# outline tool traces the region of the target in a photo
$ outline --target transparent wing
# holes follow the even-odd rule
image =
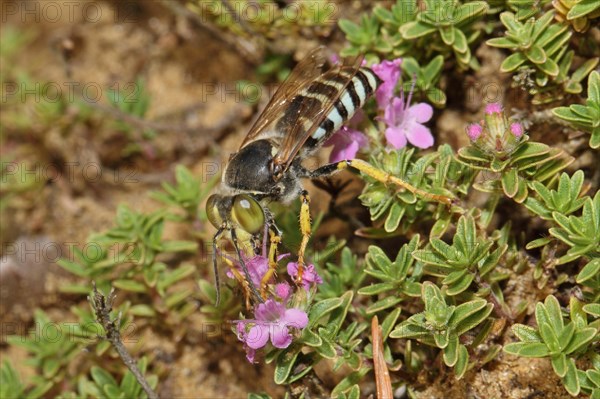
[[[277,120],[302,88],[311,82],[323,73],[323,69],[327,60],[323,45],[312,50],[297,64],[290,74],[277,90],[255,122],[249,131],[241,145],[240,149],[253,140],[262,132]]]
[[[362,63],[363,56],[343,59],[343,62],[333,67],[324,74],[330,77],[337,76],[338,81],[343,81],[343,85],[334,93],[326,93],[320,98],[324,101],[310,101],[310,98],[303,102],[299,107],[292,120],[286,125],[290,128],[286,133],[280,148],[274,159],[274,170],[283,171],[287,170],[298,153],[308,138],[312,136],[332,110],[335,104],[344,92],[348,84],[356,74]]]

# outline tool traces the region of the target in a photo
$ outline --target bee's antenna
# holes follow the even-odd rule
[[[264,301],[257,290],[251,278],[247,267],[244,260],[243,260],[241,252],[238,245],[238,241],[235,229],[231,229],[231,238],[239,260],[245,275],[247,281],[253,294],[260,303],[264,303]]]

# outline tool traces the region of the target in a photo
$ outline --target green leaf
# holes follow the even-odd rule
[[[537,330],[532,327],[526,325],[520,324],[514,324],[511,329],[516,336],[522,341],[527,342],[541,342],[541,337],[537,331]]]
[[[323,317],[327,314],[331,312],[342,304],[343,300],[342,298],[329,298],[318,302],[313,305],[310,310],[309,315],[309,328],[313,326]]]
[[[537,64],[539,69],[544,72],[544,73],[553,77],[557,76],[559,72],[559,68],[557,63],[552,59],[551,58],[547,58],[544,63],[538,64]]]
[[[590,261],[579,273],[576,277],[576,283],[581,284],[584,282],[596,277],[600,274],[600,258],[597,258]]]
[[[450,27],[443,27],[439,30],[442,40],[445,44],[449,46],[453,44],[455,40],[455,32],[456,32],[460,31],[452,26],[448,26]]]
[[[134,280],[126,279],[117,280],[113,281],[113,286],[119,289],[127,291],[134,292],[142,293],[147,291],[148,287],[142,283],[138,282]]]
[[[387,309],[396,305],[402,301],[402,298],[390,296],[376,302],[369,306],[366,310],[367,314],[373,314],[385,309]]]
[[[564,377],[567,372],[567,359],[565,354],[564,353],[560,353],[560,354],[551,357],[551,363],[554,370],[556,374],[560,377]]]
[[[500,66],[500,70],[503,72],[513,72],[527,60],[524,54],[520,52],[512,54],[505,59]]]
[[[502,178],[502,185],[505,195],[510,198],[514,197],[517,193],[519,188],[518,183],[519,178],[517,168],[510,168],[503,173]]]
[[[188,241],[181,241],[174,240],[170,241],[162,241],[162,252],[198,252],[198,245],[196,242]]]
[[[404,214],[406,208],[399,203],[398,202],[394,202],[390,209],[384,225],[385,232],[393,232],[397,229]]]
[[[297,358],[300,352],[296,348],[292,346],[281,352],[277,359],[274,372],[274,380],[276,384],[281,385],[285,383],[289,376],[291,372]]]
[[[546,345],[542,343],[522,342],[517,343],[511,343],[504,346],[503,350],[508,353],[511,354],[524,357],[528,357],[539,358],[548,356],[550,353]]]
[[[525,51],[525,54],[529,60],[535,64],[542,64],[547,61],[547,57],[545,51],[540,47],[534,44],[529,49]]]
[[[402,36],[405,40],[410,40],[425,36],[430,34],[436,31],[437,29],[435,26],[424,23],[420,21],[411,21],[413,22],[408,22],[401,26],[399,31]]]
[[[486,41],[486,44],[489,46],[501,48],[517,48],[518,46],[519,45],[509,38],[505,37],[502,37],[498,38],[493,38]]]
[[[385,292],[390,291],[396,288],[396,284],[391,282],[383,283],[372,284],[368,286],[363,287],[358,290],[358,294],[363,295],[371,296],[372,295],[376,295]]]
[[[458,337],[454,336],[448,340],[448,345],[444,348],[443,353],[443,359],[445,364],[449,367],[453,367],[458,360],[459,342]]]
[[[568,393],[573,396],[577,396],[580,391],[580,387],[579,380],[577,377],[577,369],[575,363],[575,361],[572,357],[567,360],[567,369],[565,374],[562,380],[564,386]]]
[[[454,369],[457,379],[461,379],[464,375],[467,370],[468,365],[469,357],[467,349],[464,345],[460,344],[458,348],[458,354]]]
[[[600,9],[600,4],[596,1],[588,1],[584,0],[575,4],[569,11],[567,15],[567,19],[571,21],[572,20],[583,17]]]

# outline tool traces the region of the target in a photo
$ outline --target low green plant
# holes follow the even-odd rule
[[[504,346],[504,351],[517,356],[538,358],[549,357],[554,371],[561,378],[566,389],[571,395],[575,396],[579,393],[581,388],[580,379],[575,360],[577,355],[585,352],[589,348],[588,344],[598,337],[598,327],[588,326],[587,317],[577,300],[572,296],[571,303],[571,311],[570,320],[565,323],[558,300],[552,295],[548,295],[544,302],[536,304],[535,316],[537,324],[537,328],[521,324],[512,325],[512,330],[521,342],[511,343]]]
[[[494,306],[483,299],[475,299],[456,305],[450,305],[443,295],[441,290],[431,282],[424,282],[422,286],[422,293],[421,297],[426,309],[421,313],[417,313],[398,325],[390,334],[390,338],[405,338],[416,339],[425,344],[443,349],[443,362],[449,367],[454,367],[457,378],[462,378],[467,369],[469,360],[469,354],[466,346],[462,344],[460,338],[463,334],[479,325],[489,316]]]
[[[588,96],[585,105],[579,104],[573,104],[568,107],[557,107],[552,110],[555,116],[570,123],[574,127],[590,133],[591,135],[589,142],[590,147],[595,149],[600,148],[600,72],[594,71],[590,73],[588,83]]]

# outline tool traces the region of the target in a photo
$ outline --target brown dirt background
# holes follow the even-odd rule
[[[142,74],[153,100],[148,115],[149,119],[197,126],[194,132],[170,132],[155,139],[158,156],[153,160],[135,158],[119,164],[118,152],[122,143],[109,137],[101,140],[88,140],[93,131],[83,131],[63,137],[58,128],[43,129],[35,135],[6,145],[2,153],[16,150],[18,157],[39,157],[39,162],[52,162],[53,157],[80,164],[103,161],[103,178],[91,181],[80,176],[70,179],[63,177],[41,187],[34,195],[24,196],[14,211],[2,216],[2,245],[16,241],[31,245],[42,242],[83,243],[89,234],[112,227],[117,205],[123,203],[139,211],[149,211],[159,208],[158,204],[147,196],[148,191],[159,188],[162,180],[172,181],[174,164],[183,163],[199,176],[206,177],[209,165],[221,165],[237,147],[255,110],[224,92],[207,98],[207,84],[216,84],[219,89],[233,88],[236,80],[254,78],[252,68],[230,47],[174,16],[154,0],[90,2],[76,1],[80,10],[91,4],[102,15],[92,23],[76,10],[69,16],[67,1],[52,1],[62,9],[62,17],[55,21],[6,13],[12,6],[23,7],[21,2],[2,0],[3,26],[14,26],[35,37],[17,57],[16,65],[42,81],[96,83],[104,88],[116,83],[126,85]],[[159,396],[167,398],[243,398],[250,392],[267,391],[277,398],[283,396],[283,389],[272,382],[272,367],[268,365],[249,365],[234,335],[225,329],[215,337],[201,334],[205,319],[199,313],[190,319],[189,336],[180,343],[146,331],[138,344],[155,353],[155,360],[168,376],[159,383]],[[419,393],[420,398],[569,398],[546,360],[516,359],[502,355],[480,370],[470,371],[461,382],[443,373]],[[71,277],[51,262],[24,263],[15,275],[3,274],[1,300],[2,340],[10,329],[24,331],[30,326],[34,307],[44,308],[54,320],[64,319],[75,299],[57,293],[58,287]],[[476,90],[478,81],[505,86],[506,82],[496,71],[503,57],[496,51],[481,48],[477,54],[484,67],[461,83],[473,97],[455,94],[448,99],[463,104],[463,112],[454,107],[440,113],[435,130],[439,143],[450,143],[455,149],[466,143],[464,127],[481,107],[483,100]],[[0,356],[11,360],[22,376],[30,376],[34,372],[22,363],[24,351],[3,345]],[[230,126],[214,137],[215,145],[207,148],[203,143],[210,128],[224,123]],[[361,5],[356,2],[340,2],[342,14],[353,15]],[[75,46],[66,64],[62,44],[69,39]],[[325,225],[323,235],[346,227],[338,222]],[[43,148],[34,153],[18,145],[32,141]],[[115,173],[126,174],[132,172],[133,180],[114,182]],[[541,141],[550,142],[561,132],[551,130]],[[308,39],[297,45],[309,48],[317,42]],[[30,1],[31,7],[44,7],[44,1]],[[532,285],[531,276],[526,275],[522,286]],[[587,161],[579,159],[575,167],[585,167]],[[211,272],[207,269],[199,272],[210,279]],[[174,238],[179,232],[168,231]]]

